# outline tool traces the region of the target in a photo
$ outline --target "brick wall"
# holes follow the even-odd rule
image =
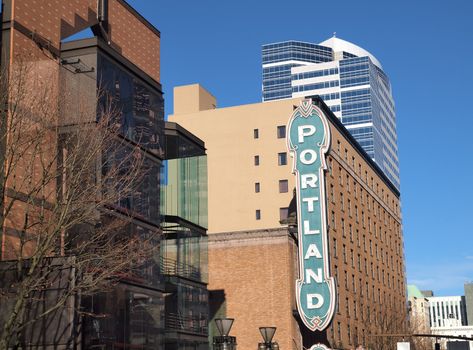
[[[295,281],[294,271],[296,260],[296,248],[293,241],[288,237],[286,229],[218,234],[209,235],[209,291],[216,290],[224,290],[226,302],[226,316],[235,319],[230,335],[237,336],[238,350],[252,350],[257,348],[258,343],[263,341],[258,327],[269,326],[276,326],[277,330],[273,340],[278,342],[281,348],[286,350],[300,348],[300,335],[292,313],[295,307],[294,285]]]
[[[71,35],[97,23],[96,6],[96,0],[4,0],[9,3],[5,8],[12,8],[11,13],[5,14],[4,19],[12,19],[15,23],[13,38],[13,55],[26,52],[36,56],[38,48],[32,41],[29,33],[33,33],[45,40],[57,51],[60,47],[60,42]],[[154,79],[159,82],[160,78],[160,37],[156,30],[152,29],[150,24],[133,11],[122,0],[109,0],[109,38],[113,46],[125,57]]]

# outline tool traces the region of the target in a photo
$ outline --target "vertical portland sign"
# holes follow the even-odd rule
[[[334,278],[330,276],[326,213],[325,179],[324,174],[326,167],[325,155],[328,151],[330,146],[330,130],[325,114],[313,104],[311,99],[302,101],[300,106],[295,109],[288,123],[287,143],[289,151],[293,159],[293,172],[296,177],[296,186],[298,234],[299,268],[299,278],[296,282],[296,298],[299,313],[304,324],[312,331],[325,329],[330,323],[334,314],[336,293]]]

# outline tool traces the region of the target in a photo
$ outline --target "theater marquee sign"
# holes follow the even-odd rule
[[[328,151],[330,143],[330,131],[328,122],[323,112],[309,100],[304,100],[291,116],[288,124],[287,142],[289,151],[293,159],[293,172],[296,177],[296,187],[298,226],[299,258],[299,278],[296,282],[296,294],[298,310],[304,324],[312,331],[325,329],[330,323],[334,313],[336,293],[334,278],[330,276],[326,213],[326,202],[324,172],[326,168],[325,155]]]

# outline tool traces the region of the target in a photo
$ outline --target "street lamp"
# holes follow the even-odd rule
[[[258,350],[279,350],[279,346],[277,342],[272,342],[272,340],[276,331],[276,327],[260,327],[259,329],[264,341],[263,343],[259,343],[258,346]]]
[[[234,318],[225,318],[221,319],[215,319],[215,323],[220,336],[213,337],[213,346],[214,350],[236,350],[236,337],[229,335],[230,330],[234,321]]]

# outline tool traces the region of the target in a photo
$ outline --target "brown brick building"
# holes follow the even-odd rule
[[[279,223],[287,217],[294,183],[285,141],[285,127],[294,107],[300,104],[300,99],[294,99],[217,109],[215,99],[198,85],[175,88],[174,115],[169,118],[180,123],[205,141],[207,147],[209,187],[209,288],[216,296],[215,316],[235,317],[232,335],[236,336],[240,349],[252,349],[262,340],[257,327],[277,326],[275,338],[283,349],[300,349],[302,345],[309,347],[317,341],[323,341],[332,348],[351,349],[360,344],[373,349],[389,349],[390,338],[373,337],[380,334],[394,333],[403,327],[406,316],[406,294],[403,243],[400,207],[400,193],[362,149],[320,99],[314,100],[328,116],[331,132],[331,147],[327,157],[328,169],[326,175],[327,212],[331,274],[336,277],[338,294],[335,318],[325,333],[310,333],[297,321],[294,286],[297,275],[297,253],[296,240],[290,228]]]
[[[3,331],[18,300],[27,300],[28,305],[15,320],[14,336],[7,343],[26,349],[206,349],[208,329],[208,294],[206,286],[206,209],[205,148],[203,142],[178,125],[164,122],[164,103],[160,78],[160,32],[124,0],[2,0],[1,67],[12,78],[21,67],[28,68],[24,78],[25,95],[37,102],[36,106],[55,112],[38,145],[42,152],[42,158],[28,151],[4,186],[2,209],[12,200],[16,204],[7,217],[2,214],[0,265],[0,348],[5,348]],[[41,251],[39,242],[48,231],[37,232],[27,227],[37,207],[46,208],[41,214],[48,217],[63,203],[56,199],[69,189],[71,178],[81,178],[71,170],[48,177],[50,186],[36,197],[29,195],[34,179],[21,188],[27,166],[32,178],[40,178],[41,166],[50,161],[54,170],[68,154],[68,137],[84,125],[100,123],[104,105],[116,112],[101,131],[109,126],[115,131],[113,140],[91,156],[86,154],[92,166],[84,170],[94,189],[89,197],[83,197],[84,202],[100,202],[106,194],[106,177],[114,167],[122,170],[116,177],[133,172],[133,164],[139,164],[143,174],[137,174],[134,192],[120,196],[120,184],[112,189],[114,200],[93,209],[91,222],[80,222],[49,240],[51,244]],[[115,269],[114,262],[127,260],[138,259],[132,269],[118,271],[102,281],[101,290],[94,289],[95,278],[86,293],[77,286],[91,270],[100,274]],[[148,248],[151,244],[153,255],[142,259],[139,255],[107,256],[116,244],[128,240]],[[93,252],[75,249],[112,221],[126,222],[97,243]],[[23,295],[21,285],[26,280],[24,271],[32,271],[29,264],[41,254],[42,264],[30,275],[44,278],[45,283]],[[8,132],[3,132],[0,144],[0,167],[3,172],[10,166],[6,154],[12,138]],[[90,253],[97,265],[79,270],[75,264],[86,253]],[[21,107],[33,124],[39,125],[40,115],[23,101]],[[1,111],[1,128],[15,120],[11,109]],[[170,175],[166,178],[168,186],[161,183],[162,165],[165,158]],[[90,32],[88,38],[71,41],[71,36],[82,31]],[[10,288],[12,272],[21,265],[20,272]],[[3,102],[8,103],[19,94],[13,90]],[[44,316],[40,314],[51,305],[58,308]],[[41,100],[41,92],[52,90],[47,100]],[[85,144],[92,143],[92,135],[85,135]],[[182,209],[192,199],[192,210]],[[99,264],[103,256],[111,265]],[[107,243],[111,250],[102,249]],[[57,305],[57,299],[66,300]],[[70,214],[75,221],[73,209]]]

